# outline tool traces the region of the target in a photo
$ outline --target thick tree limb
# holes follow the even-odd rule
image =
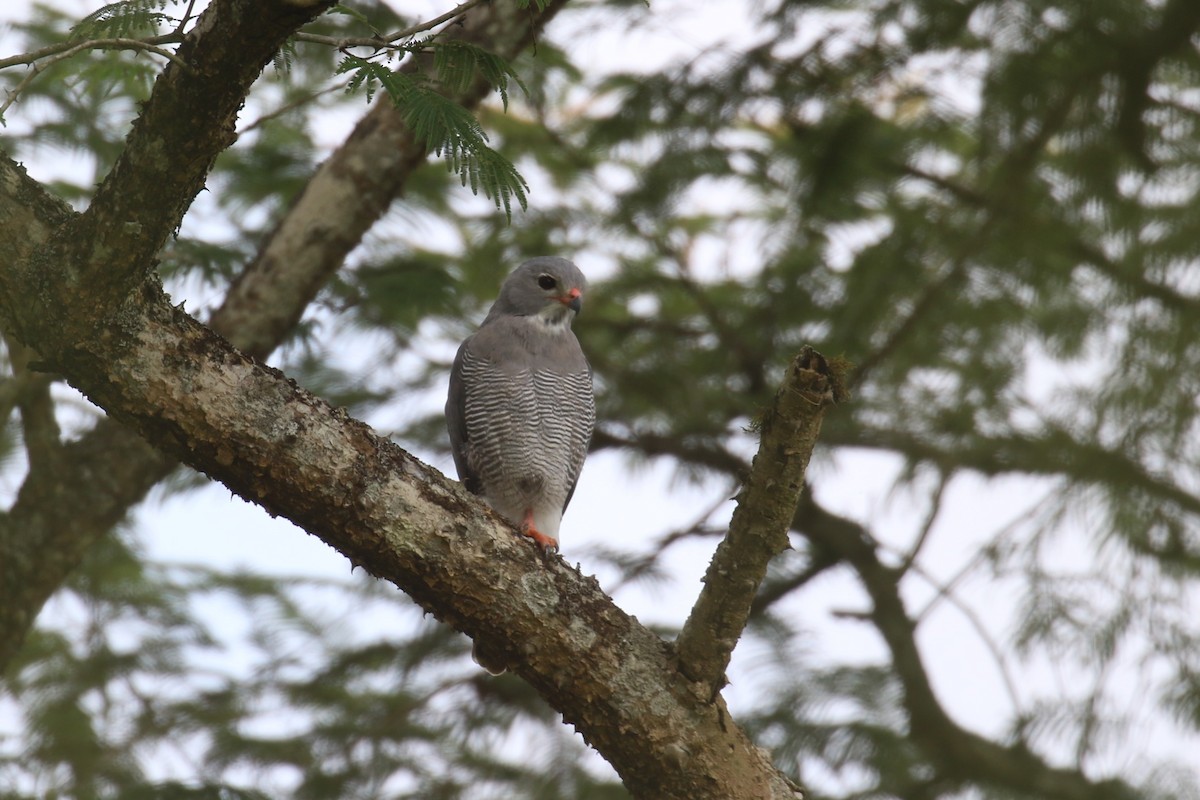
[[[27,267],[35,272],[45,269],[44,261],[70,264],[75,272],[66,286],[45,285],[44,290],[68,289],[78,282],[92,286],[97,307],[113,309],[151,272],[156,255],[204,184],[215,157],[235,140],[235,118],[254,80],[294,30],[332,5],[334,0],[216,0],[201,14],[158,79],[127,139],[127,144],[86,211],[54,234],[51,247]],[[88,320],[64,314],[62,304],[48,302],[42,318],[34,320],[19,312],[8,316],[18,338],[41,341],[36,329],[43,326],[68,331],[74,340],[87,339],[95,334]]]
[[[240,343],[244,351],[264,359],[297,324],[304,310],[370,228],[383,215],[413,170],[426,159],[425,146],[413,138],[393,104],[384,96],[357,125],[345,144],[318,169],[255,259],[233,283],[223,307],[214,314],[209,324],[218,331],[246,331]],[[505,3],[490,3],[467,14],[461,24],[445,31],[446,38],[467,41],[511,59],[530,44],[551,18],[564,6],[567,0],[550,0],[542,11],[522,11]],[[480,77],[466,92],[445,94],[466,107],[476,106],[492,88]],[[420,65],[415,59],[408,67],[416,70]]]
[[[768,563],[787,547],[787,535],[804,482],[805,473],[818,437],[825,409],[834,402],[835,393],[829,369],[824,358],[807,346],[794,360],[762,424],[760,446],[738,501],[727,536],[720,543],[705,574],[704,586],[676,642],[680,668],[685,675],[707,687],[710,697],[715,697],[725,683],[724,672],[748,618],[756,592],[765,577]]]
[[[320,534],[357,563],[396,582],[436,614],[483,639],[504,648],[515,647],[514,670],[532,682],[611,761],[637,795],[648,797],[792,797],[791,788],[718,706],[698,701],[691,685],[677,673],[663,643],[615,607],[595,586],[556,562],[545,564],[476,500],[393,445],[244,356],[170,304],[155,286],[147,284],[113,310],[96,305],[89,272],[71,261],[49,262],[34,284],[29,269],[0,270],[0,313],[7,327],[23,330],[43,357],[101,405],[167,450],[269,508]],[[38,322],[43,287],[101,335],[82,339]],[[46,229],[48,213],[35,225],[35,207],[22,211],[28,238],[13,242],[12,265],[21,266],[34,256],[38,231]],[[0,184],[12,189],[7,200],[36,189],[10,164],[0,164]],[[140,245],[136,240],[114,258],[125,258]]]
[[[249,265],[211,320],[211,327],[243,351],[263,359],[283,341],[321,286],[333,275],[366,229],[381,216],[419,163],[394,106],[383,102],[367,115],[344,145],[319,169],[256,260]],[[108,533],[146,493],[179,463],[148,445],[137,434],[110,420],[103,420],[78,441],[65,445],[56,469],[28,475],[15,504],[0,524],[0,609],[0,670],[20,647],[41,608],[98,538]],[[26,178],[9,161],[6,176],[11,182],[0,184],[0,242],[32,238],[41,244],[52,233],[42,220],[65,226],[75,213]],[[475,10],[451,32],[510,59],[528,45],[565,0],[551,0],[543,12],[521,10],[508,3],[489,3]],[[456,100],[469,106],[481,100],[486,91],[477,84]],[[336,229],[339,224],[359,233],[345,237]]]
[[[729,718],[726,708],[679,674],[667,645],[613,604],[596,585],[556,560],[548,562],[472,495],[356,421],[244,355],[170,303],[157,287],[146,283],[113,313],[95,306],[89,285],[56,288],[52,296],[70,302],[68,313],[109,320],[102,335],[81,342],[21,319],[21,327],[39,334],[34,347],[90,399],[167,452],[220,481],[235,492],[313,533],[377,576],[391,580],[439,618],[509,656],[514,671],[532,684],[614,766],[635,796],[650,798],[793,798],[796,792]],[[80,274],[73,264],[53,264],[32,283],[27,269],[0,269],[0,309],[13,309],[12,297],[26,298],[29,316],[40,313],[40,286]],[[12,257],[18,264],[30,258],[36,248],[17,242]],[[0,186],[23,177],[0,163]]]
[[[78,215],[31,180],[8,160],[0,165],[0,252],[6,252],[2,281],[14,291],[0,293],[0,304],[9,332],[53,362],[54,352],[45,350],[38,330],[58,330],[64,343],[96,337],[97,315],[73,313],[71,297],[85,286],[94,296],[94,309],[114,308],[153,268],[152,258],[202,186],[215,155],[232,141],[234,118],[251,84],[289,33],[332,3],[326,2],[218,0],[207,8],[157,82],[123,152],[86,212]],[[0,524],[1,586],[5,602],[0,610],[0,665],[8,662],[45,602],[98,536],[109,530],[174,463],[110,423],[92,433],[102,435],[66,446],[50,464],[34,462],[14,506]],[[69,272],[58,283],[47,278],[65,267]]]
[[[122,154],[82,216],[44,191],[9,160],[0,165],[0,248],[6,255],[4,281],[15,290],[0,294],[9,321],[27,313],[32,298],[42,310],[29,320],[35,327],[9,327],[22,341],[41,351],[37,327],[60,330],[60,335],[78,342],[98,336],[95,314],[73,314],[71,297],[84,284],[90,285],[97,307],[112,307],[149,273],[155,255],[203,184],[213,159],[233,140],[233,121],[249,87],[287,35],[331,2],[219,0],[207,8],[159,78]],[[69,445],[52,459],[31,459],[30,472],[10,513],[0,523],[0,589],[6,600],[0,609],[0,663],[7,663],[49,595],[74,567],[95,538],[111,528],[173,464],[128,433],[93,439]],[[57,283],[47,276],[69,270]]]

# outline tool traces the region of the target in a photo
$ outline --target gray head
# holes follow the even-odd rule
[[[581,309],[583,297],[587,290],[587,279],[571,261],[557,257],[537,257],[523,263],[502,284],[499,295],[488,314],[484,324],[500,316],[536,316],[547,325],[569,327],[574,315]]]

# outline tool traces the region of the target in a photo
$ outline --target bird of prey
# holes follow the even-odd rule
[[[447,425],[455,464],[461,481],[545,550],[557,549],[561,518],[572,496],[593,431],[595,411],[591,369],[570,326],[588,289],[585,277],[571,261],[556,257],[537,257],[522,264],[505,281],[496,300],[479,329],[461,344],[452,367],[446,411]]]

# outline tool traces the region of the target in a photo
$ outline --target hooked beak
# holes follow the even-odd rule
[[[565,296],[558,298],[562,303],[573,311],[577,313],[581,310],[582,304],[582,298],[580,288],[572,288]]]

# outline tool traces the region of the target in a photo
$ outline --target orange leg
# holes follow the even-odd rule
[[[523,533],[533,539],[543,551],[557,551],[558,547],[557,540],[542,533],[536,528],[533,520],[532,509],[527,509],[525,513],[523,521],[520,528]]]

